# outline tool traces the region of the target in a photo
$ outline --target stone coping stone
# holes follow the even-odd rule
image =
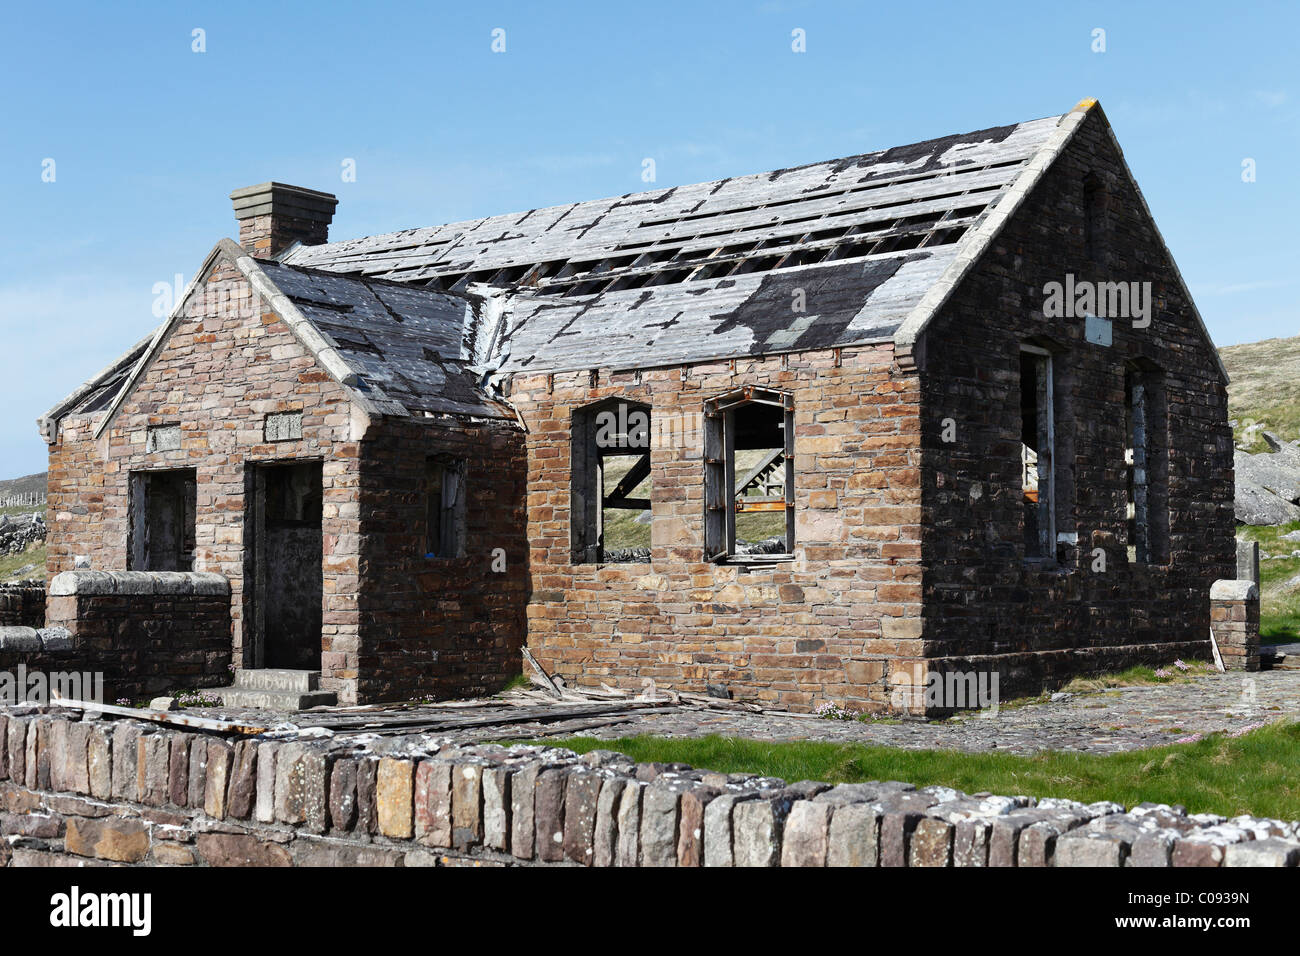
[[[108,571],[74,570],[60,573],[51,580],[49,596],[168,595],[227,596],[231,593],[229,581],[225,576],[211,572],[184,572]]]
[[[1221,579],[1214,582],[1210,590],[1210,600],[1215,601],[1246,601],[1257,600],[1259,596],[1258,589],[1253,581],[1238,579]]]
[[[27,653],[61,653],[71,652],[75,647],[69,630],[61,626],[38,629],[22,626],[0,626],[0,652]]]

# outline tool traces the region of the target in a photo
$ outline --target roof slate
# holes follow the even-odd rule
[[[1051,117],[801,167],[338,242],[297,248],[285,260],[294,264],[416,283],[478,281],[504,285],[537,284],[539,290],[570,287],[583,277],[582,265],[670,252],[667,260],[628,267],[656,272],[674,271],[729,246],[765,243],[763,248],[734,253],[751,261],[772,246],[816,247],[812,233],[835,231],[886,232],[901,220],[971,211],[957,219],[968,225],[991,205],[1056,126],[1061,117]],[[560,262],[570,267],[570,275],[558,275],[543,268]],[[925,233],[933,223],[903,223],[920,227]],[[529,276],[530,267],[542,267],[542,275]],[[837,235],[822,239],[843,246]]]
[[[397,402],[410,414],[469,414],[492,417],[508,417],[512,414],[498,402],[492,400],[479,384],[484,374],[477,338],[483,304],[482,298],[438,292],[372,279],[353,278],[261,260],[257,262],[263,274],[292,302],[302,316],[333,345],[338,355],[357,376],[356,386],[378,404]]]
[[[1052,160],[1090,100],[1070,114],[975,132],[784,170],[332,243],[291,248],[278,262],[255,260],[228,244],[255,285],[294,314],[294,329],[339,379],[379,413],[416,415],[463,414],[503,417],[513,414],[485,385],[492,373],[563,371],[597,367],[640,368],[890,340],[968,266],[1014,202]],[[105,407],[105,390],[130,386],[119,368],[76,404]]]
[[[505,324],[490,353],[479,357],[503,372],[568,370],[601,366],[644,367],[876,341],[890,337],[964,249],[970,237],[1057,128],[1060,117],[1050,117],[797,168],[291,250],[284,263],[359,276],[377,276],[416,287],[480,292],[496,287]]]

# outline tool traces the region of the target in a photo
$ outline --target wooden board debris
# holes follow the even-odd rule
[[[125,707],[65,698],[55,695],[51,701],[53,706],[125,717],[159,723],[217,732],[251,735],[266,733],[271,727],[265,725],[189,715],[181,711],[166,711]]]

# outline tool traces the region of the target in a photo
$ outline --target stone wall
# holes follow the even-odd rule
[[[102,439],[93,437],[104,413],[65,419],[50,450],[48,577],[73,569],[76,556],[84,555],[95,570],[122,570],[128,568],[131,471],[188,468],[197,470],[195,570],[222,574],[230,583],[231,638],[236,666],[252,665],[252,649],[244,634],[246,464],[319,460],[323,467],[324,617],[330,622],[323,644],[322,689],[336,691],[342,704],[356,701],[358,555],[360,510],[357,501],[358,443],[366,423],[354,420],[348,395],[318,365],[285,324],[251,288],[233,264],[218,259],[157,358],[149,365]],[[302,411],[302,439],[268,442],[264,419],[269,413]],[[179,449],[149,451],[149,426],[178,423],[182,431]]]
[[[890,708],[890,674],[921,654],[920,601],[919,387],[915,377],[892,368],[892,345],[879,345],[630,372],[603,369],[552,375],[515,376],[508,397],[528,426],[528,534],[532,588],[528,617],[529,647],[545,667],[573,683],[640,688],[646,678],[666,687],[701,690],[708,684],[723,685],[742,697],[785,709],[809,710],[829,699],[874,712]],[[758,567],[710,563],[704,559],[704,468],[701,423],[704,402],[746,384],[793,395],[796,517],[794,560]],[[649,564],[574,564],[571,553],[571,424],[574,411],[611,396],[651,406],[652,529]]]
[[[19,554],[36,547],[45,541],[47,534],[44,512],[33,512],[28,514],[8,515],[0,515],[0,556]]]
[[[25,582],[17,584],[0,584],[0,626],[18,626],[34,628],[43,627],[45,622],[45,590],[43,586]]]
[[[1035,691],[1081,672],[1121,668],[1137,662],[1165,663],[1178,656],[1209,659],[1209,589],[1214,580],[1233,576],[1234,552],[1232,433],[1227,419],[1227,397],[1212,345],[1197,328],[1172,262],[1159,251],[1159,237],[1123,172],[1121,159],[1095,109],[1068,147],[930,325],[913,357],[923,374],[925,655],[936,669],[1000,670],[1003,695]],[[1168,522],[1166,555],[1149,564],[1130,563],[1126,552],[1125,365],[1138,362],[1163,371],[1167,430],[1151,437],[1167,454],[1167,499],[1158,514]],[[1026,562],[1021,495],[1019,349],[1025,343],[1050,350],[1055,368],[1057,541],[1054,563],[1038,568]],[[1044,284],[1065,281],[1067,272],[1085,281],[1151,281],[1153,302],[1150,327],[1139,328],[1129,319],[1113,319],[1110,347],[1086,342],[1084,318],[1044,318]],[[1093,256],[1085,247],[1084,181],[1092,173],[1108,184],[1110,197],[1098,224]]]
[[[434,422],[385,419],[375,422],[361,446],[360,477],[361,540],[360,559],[368,572],[357,579],[360,622],[359,693],[363,700],[403,700],[425,695],[444,697],[494,694],[521,671],[520,649],[525,642],[527,591],[524,435],[516,422],[443,419]],[[464,464],[465,506],[462,553],[459,557],[427,558],[426,463],[431,456]]]
[[[335,865],[400,866],[456,865],[981,867],[986,866],[1295,866],[1300,859],[1300,835],[1295,822],[1187,813],[1164,805],[1142,805],[1127,812],[1118,804],[964,794],[948,788],[892,782],[839,785],[699,771],[683,765],[636,764],[622,755],[599,750],[581,757],[555,748],[486,745],[429,749],[427,737],[391,738],[363,744],[267,740],[182,732],[128,720],[88,720],[25,708],[0,713],[0,866],[43,866],[77,864],[288,866]]]
[[[1221,580],[1215,582],[1210,591],[1211,607],[1211,626],[1225,668],[1229,670],[1259,671],[1260,667],[1260,603],[1258,589],[1252,580]]]
[[[230,584],[223,576],[211,573],[70,571],[56,576],[51,583],[48,605],[49,627],[65,629],[71,641],[62,653],[23,657],[27,670],[102,672],[107,699],[143,697],[183,689],[220,686],[230,683]]]

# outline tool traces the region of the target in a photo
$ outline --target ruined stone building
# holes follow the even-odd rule
[[[1233,576],[1232,448],[1223,367],[1099,106],[1088,100],[1066,114],[775,172],[331,243],[334,196],[272,182],[233,193],[241,241],[220,240],[163,326],[48,413],[50,577],[50,615],[78,629],[79,617],[132,607],[132,592],[171,596],[162,616],[184,617],[187,591],[202,592],[208,625],[150,632],[150,659],[184,655],[194,683],[229,683],[227,669],[320,672],[320,687],[345,703],[493,692],[520,670],[520,646],[571,684],[717,690],[798,710],[830,701],[867,710],[924,707],[906,694],[932,671],[997,671],[1004,696],[1083,671],[1208,653],[1210,583]]]

